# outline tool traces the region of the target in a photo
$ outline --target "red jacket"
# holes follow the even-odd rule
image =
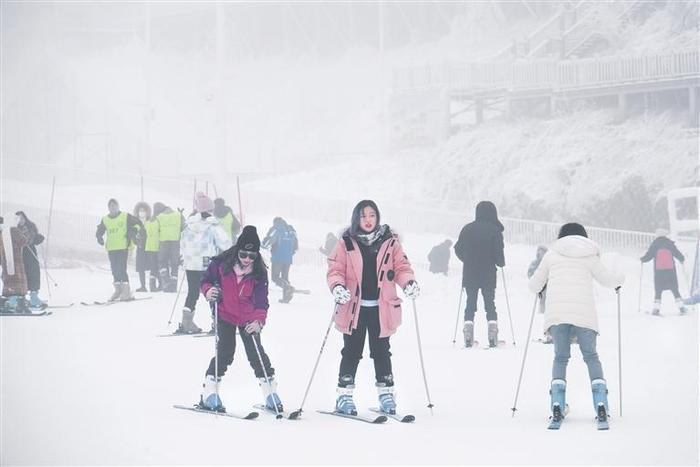
[[[396,285],[404,288],[409,281],[415,280],[413,270],[402,248],[397,236],[392,234],[382,241],[377,257],[379,298],[380,337],[387,337],[393,334],[401,323],[401,307],[402,299],[397,296]],[[338,284],[343,285],[350,291],[351,299],[346,305],[339,305],[335,318],[336,329],[346,334],[351,334],[353,329],[357,328],[361,296],[362,273],[363,267],[362,256],[356,241],[345,234],[327,259],[328,263],[327,282],[331,290]]]

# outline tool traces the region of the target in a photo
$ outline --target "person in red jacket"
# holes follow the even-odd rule
[[[678,289],[678,282],[674,258],[678,259],[682,264],[685,259],[682,253],[679,251],[674,242],[667,237],[668,233],[665,229],[657,229],[656,233],[657,237],[653,240],[644,256],[640,258],[642,263],[654,260],[654,276],[655,294],[652,315],[660,315],[661,297],[664,290],[671,290],[681,314],[685,314],[687,310],[683,302]]]
[[[409,300],[417,298],[420,291],[414,276],[414,272],[397,236],[391,232],[389,226],[380,224],[380,214],[377,205],[372,200],[363,200],[356,205],[353,211],[350,225],[328,258],[327,282],[336,302],[335,326],[343,335],[344,346],[341,353],[336,405],[336,411],[356,416],[357,412],[353,399],[356,371],[363,352],[366,336],[369,335],[370,356],[374,361],[376,384],[378,390],[380,409],[388,413],[396,413],[396,403],[394,397],[394,386],[389,339],[401,323],[401,301],[396,292],[396,285],[402,288]]]
[[[218,338],[217,357],[212,358],[207,369],[199,406],[204,409],[218,411],[226,411],[218,394],[218,384],[233,360],[236,344],[236,330],[240,334],[248,360],[261,386],[265,400],[265,404],[268,409],[283,412],[283,407],[277,392],[277,384],[274,378],[275,371],[261,343],[261,332],[266,321],[269,306],[267,269],[260,254],[260,241],[255,226],[246,226],[237,240],[236,244],[211,260],[201,282],[201,291],[209,302],[218,304]],[[218,356],[218,369],[216,364]]]

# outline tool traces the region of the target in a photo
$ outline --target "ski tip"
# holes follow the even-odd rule
[[[379,415],[371,422],[377,424],[381,423],[384,423],[389,420],[388,419],[387,416],[383,415]]]
[[[247,415],[243,417],[244,419],[249,420],[256,419],[259,415],[259,413],[255,411],[251,412]]]
[[[400,421],[404,423],[408,423],[416,421],[415,420],[415,416],[413,415],[405,415]]]
[[[290,413],[288,418],[291,420],[295,420],[301,417],[302,409],[300,409]]]

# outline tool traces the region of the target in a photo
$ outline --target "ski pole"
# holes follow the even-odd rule
[[[510,326],[512,338],[513,345],[516,345],[514,334],[514,330],[512,321],[511,310],[509,302],[508,290],[507,289],[506,278],[503,267],[501,267],[502,278],[503,282],[504,289],[507,308]]]
[[[618,286],[615,290],[617,297],[617,306],[618,328],[618,364],[619,386],[619,403],[620,417],[622,417],[622,355],[621,336],[622,338],[621,329],[621,306],[620,289]]]
[[[453,339],[453,347],[456,343],[456,339],[460,317],[462,299],[464,291],[464,287],[461,287],[460,291],[460,295],[459,299],[457,316],[456,321]]]
[[[180,282],[174,302],[172,307],[171,314],[168,321],[168,326],[170,326],[172,319],[181,291],[186,275],[183,275],[183,276]]]
[[[329,334],[337,312],[339,308],[339,304],[336,303],[335,305],[333,314],[329,323],[317,358],[302,401],[299,409],[291,413],[288,418],[293,420],[299,418],[302,412],[304,404],[306,400],[320,360],[322,354]]]
[[[418,319],[416,307],[416,302],[415,297],[412,301],[414,316],[417,339],[419,356],[426,394],[428,401],[428,406],[427,406],[430,410],[432,416],[434,406],[431,401],[427,381],[425,367],[423,357],[421,341],[420,337]]]
[[[532,311],[531,316],[523,358],[520,371],[513,407],[511,408],[512,412],[512,416],[513,418],[517,409],[517,402],[521,385],[526,359],[527,354],[531,337],[531,333],[538,301],[538,296],[536,293]]]
[[[639,285],[638,296],[638,313],[642,312],[641,311],[642,288],[643,268],[644,264],[643,261],[640,265]]]
[[[214,320],[215,342],[215,390],[217,398],[217,401],[220,401],[219,390],[218,364],[219,335],[218,329],[218,296],[213,305],[214,309]],[[214,286],[218,288],[218,284]]]
[[[256,335],[260,335],[257,333],[250,334],[253,341],[254,346],[257,354],[258,360],[262,369],[268,389],[271,389],[271,384],[261,356],[258,345],[255,338]],[[276,402],[273,396],[273,402],[275,406],[276,419],[284,418],[280,412]]]

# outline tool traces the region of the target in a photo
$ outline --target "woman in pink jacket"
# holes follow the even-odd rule
[[[372,200],[363,200],[356,205],[353,211],[350,225],[328,258],[327,282],[336,302],[335,326],[343,333],[344,345],[342,349],[337,392],[336,411],[356,416],[357,412],[353,399],[356,371],[363,352],[366,335],[369,335],[370,356],[374,362],[376,382],[381,410],[390,413],[396,413],[396,405],[393,394],[394,384],[389,339],[401,323],[401,300],[397,295],[395,283],[399,285],[409,299],[414,299],[420,294],[413,270],[402,248],[397,236],[392,233],[387,225],[380,225],[380,212]]]

